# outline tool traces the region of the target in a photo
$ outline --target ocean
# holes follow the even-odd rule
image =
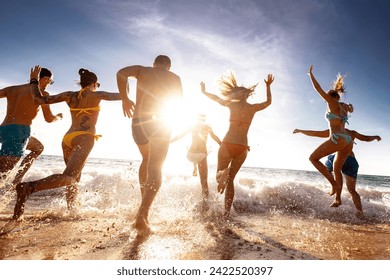
[[[34,193],[26,204],[25,217],[20,228],[0,239],[6,244],[27,236],[36,236],[34,253],[15,250],[15,246],[0,250],[0,259],[40,259],[44,258],[61,259],[87,259],[91,258],[126,259],[390,259],[390,176],[358,175],[357,190],[361,196],[365,216],[362,220],[355,216],[355,208],[344,185],[342,196],[342,205],[337,208],[329,207],[334,198],[327,194],[331,186],[318,172],[250,167],[242,167],[235,180],[235,198],[231,215],[227,224],[219,220],[223,209],[223,195],[216,193],[215,166],[209,165],[210,210],[206,213],[201,212],[201,190],[199,177],[192,175],[192,164],[188,162],[164,168],[162,186],[150,211],[149,221],[154,233],[149,240],[136,250],[128,245],[136,239],[131,226],[140,202],[140,193],[138,181],[138,161],[90,158],[83,171],[79,188],[80,207],[76,213],[67,211],[64,188]],[[25,176],[24,181],[36,180],[55,173],[61,173],[65,166],[61,157],[44,155],[38,158]],[[12,216],[15,194],[3,181],[0,190],[0,227]],[[100,255],[93,255],[97,247],[96,242],[101,245]],[[45,255],[48,245],[52,249],[49,257]],[[38,241],[49,237],[45,234],[50,234],[52,241]],[[54,249],[47,244],[57,243],[59,247]],[[113,253],[108,249],[119,248],[120,252]],[[95,240],[94,232],[98,235],[100,241]],[[105,245],[100,244],[107,238]],[[75,247],[70,247],[76,243],[80,243]]]

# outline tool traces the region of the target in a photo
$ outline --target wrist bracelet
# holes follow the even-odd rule
[[[30,84],[38,84],[38,80],[36,78],[32,78],[31,80],[30,78]]]

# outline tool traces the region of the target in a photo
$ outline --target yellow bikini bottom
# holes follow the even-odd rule
[[[85,134],[89,134],[93,136],[95,140],[99,140],[98,139],[103,136],[101,135],[96,135],[90,132],[86,131],[76,131],[64,135],[63,139],[63,143],[68,146],[68,147],[73,148],[71,144],[73,139],[78,136],[81,135]]]

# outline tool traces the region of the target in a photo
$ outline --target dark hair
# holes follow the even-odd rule
[[[39,78],[47,77],[51,78],[52,77],[52,73],[49,69],[45,68],[41,68]]]
[[[171,61],[169,57],[165,55],[158,55],[155,59],[154,63],[157,65],[161,65],[170,67],[171,65]]]
[[[78,72],[80,76],[80,86],[83,88],[88,86],[92,84],[97,82],[98,78],[97,78],[96,74],[93,73],[86,69],[81,68]]]

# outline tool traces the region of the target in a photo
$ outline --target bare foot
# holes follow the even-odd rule
[[[364,214],[363,211],[359,210],[357,210],[355,216],[359,219],[363,219],[364,218]]]
[[[137,218],[135,222],[134,221],[133,226],[137,231],[137,236],[140,237],[144,237],[148,236],[152,234],[152,231],[147,222],[143,219]]]
[[[221,171],[218,171],[217,176],[218,187],[217,188],[218,192],[221,194],[223,193],[228,184],[229,168],[227,168]]]
[[[336,200],[336,198],[330,206],[331,207],[338,207],[342,204],[341,200]]]
[[[336,193],[336,191],[333,187],[331,190],[331,191],[328,192],[329,195],[332,196]]]
[[[20,218],[24,212],[25,203],[33,191],[33,189],[29,182],[25,182],[20,184],[16,185],[17,197],[16,202],[14,210],[13,220],[16,220]]]

